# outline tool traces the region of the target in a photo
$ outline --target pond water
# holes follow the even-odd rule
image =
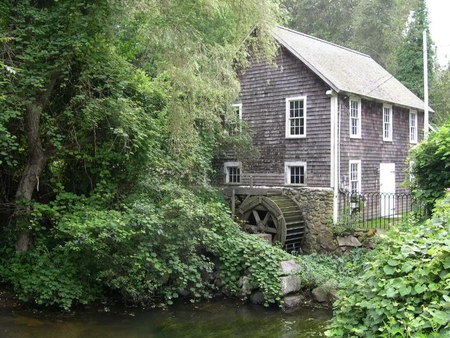
[[[52,313],[33,310],[0,310],[0,337],[5,338],[82,338],[106,337],[117,338],[138,338],[142,337],[151,338],[228,338],[232,337],[255,338],[302,338],[325,337],[324,333],[327,322],[332,316],[331,310],[322,309],[302,308],[289,312],[276,309],[242,303],[234,300],[221,300],[194,304],[178,304],[170,306],[167,310],[157,309],[141,310],[133,308],[107,308],[91,310],[86,310],[69,314]]]

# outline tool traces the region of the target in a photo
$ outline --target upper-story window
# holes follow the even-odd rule
[[[361,100],[357,98],[350,98],[350,137],[353,138],[361,138]]]
[[[234,184],[242,183],[241,182],[241,163],[239,162],[225,162],[224,165],[225,183]]]
[[[413,110],[410,110],[409,117],[409,125],[410,139],[410,143],[417,143],[418,141],[418,137],[417,118],[417,111]]]
[[[233,104],[232,107],[233,111],[232,109],[233,114],[231,115],[229,119],[226,119],[226,129],[230,135],[234,135],[239,134],[242,130],[242,123],[241,125],[242,117],[242,104]]]
[[[351,193],[360,193],[361,191],[361,161],[359,160],[353,160],[349,161],[349,185],[350,183],[349,189]]]
[[[302,185],[306,183],[306,162],[285,162],[285,170],[286,184],[298,185]]]
[[[383,141],[392,141],[393,139],[393,119],[392,106],[390,105],[383,105]]]
[[[302,96],[300,97],[286,98],[286,138],[298,138],[306,136],[306,96]]]

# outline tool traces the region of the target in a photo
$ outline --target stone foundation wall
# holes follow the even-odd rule
[[[306,233],[302,245],[302,250],[306,253],[312,253],[319,252],[323,253],[330,252],[335,252],[338,248],[337,244],[330,229],[333,222],[332,218],[333,214],[333,193],[332,189],[299,188],[299,189],[283,191],[285,194],[293,198],[299,205],[303,213],[306,225]]]

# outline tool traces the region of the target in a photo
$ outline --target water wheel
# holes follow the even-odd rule
[[[238,210],[238,216],[245,221],[245,230],[252,232],[260,232],[272,235],[272,242],[279,242],[288,251],[298,250],[305,231],[305,223],[299,206],[290,198],[284,195],[278,195],[276,196],[252,196],[245,199]]]

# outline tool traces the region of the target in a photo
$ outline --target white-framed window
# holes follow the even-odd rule
[[[361,161],[359,160],[350,160],[349,163],[349,191],[352,193],[360,193],[361,191]]]
[[[409,129],[410,139],[410,143],[417,143],[418,141],[418,137],[417,118],[417,111],[413,110],[410,110],[409,115]]]
[[[306,162],[301,162],[297,161],[295,162],[285,162],[285,178],[286,184],[293,185],[302,185],[306,184]]]
[[[307,114],[306,96],[300,96],[298,97],[286,98],[286,138],[300,138],[306,136],[306,112]]]
[[[230,184],[237,184],[241,183],[241,167],[242,167],[240,162],[225,162],[224,165],[225,183]]]
[[[393,119],[392,106],[390,105],[385,105],[387,104],[383,105],[383,141],[392,141],[393,139]]]
[[[230,119],[226,119],[226,128],[228,132],[230,135],[234,135],[238,134],[243,131],[242,130],[242,123],[241,125],[242,117],[242,103],[238,104],[232,104],[232,111],[233,113]]]
[[[350,124],[349,128],[350,132],[350,137],[353,138],[361,138],[361,100],[358,98],[350,98],[349,104],[350,112]]]

